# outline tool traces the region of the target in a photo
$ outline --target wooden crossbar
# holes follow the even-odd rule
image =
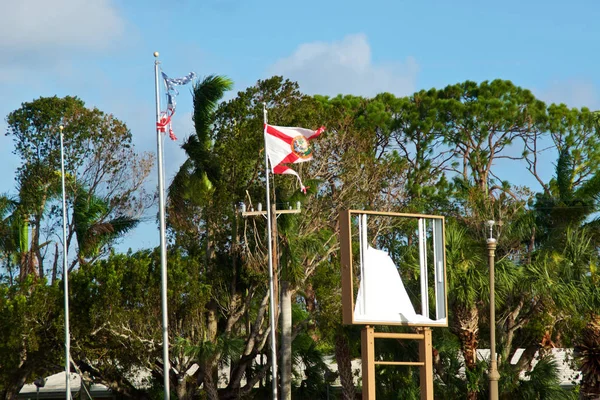
[[[378,332],[374,332],[373,334],[375,338],[396,339],[408,339],[423,340],[425,336],[424,335],[423,333],[396,333]]]
[[[377,365],[386,365],[407,366],[423,366],[426,364],[423,362],[412,362],[408,361],[404,362],[400,361],[375,361],[374,364]]]

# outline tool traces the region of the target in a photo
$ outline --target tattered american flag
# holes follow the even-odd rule
[[[167,100],[167,111],[162,113],[160,120],[157,124],[157,129],[165,133],[168,127],[169,135],[172,140],[177,140],[177,138],[174,134],[172,127],[172,117],[175,113],[176,103],[175,98],[179,93],[176,86],[185,85],[192,81],[196,76],[195,72],[191,72],[186,76],[179,78],[170,78],[163,72],[161,72],[163,79],[165,83]]]

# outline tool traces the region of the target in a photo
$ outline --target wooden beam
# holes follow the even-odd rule
[[[354,323],[353,314],[354,299],[353,286],[352,255],[351,228],[350,230],[351,222],[349,210],[342,210],[339,215],[339,221],[340,231],[339,236],[341,259],[342,296],[342,310],[343,324],[347,324],[350,325]]]
[[[376,396],[375,391],[375,372],[374,349],[374,328],[370,326],[366,326],[362,329],[361,336],[362,368],[362,400],[375,400]]]
[[[433,384],[433,366],[431,328],[423,328],[422,331],[425,339],[419,342],[419,355],[420,361],[424,363],[424,366],[420,368],[420,384],[421,400],[434,400],[433,393],[434,393]]]

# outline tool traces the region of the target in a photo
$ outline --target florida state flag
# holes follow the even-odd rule
[[[306,188],[303,184],[297,172],[284,165],[304,162],[312,159],[312,149],[309,142],[320,135],[325,129],[325,127],[321,127],[315,131],[310,129],[294,127],[282,127],[265,124],[265,135],[266,151],[274,174],[290,174],[294,175],[298,178],[302,191],[306,194]]]

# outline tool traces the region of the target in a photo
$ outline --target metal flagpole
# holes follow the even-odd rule
[[[64,148],[63,129],[65,128],[61,125],[59,126],[60,134],[61,173],[62,187],[63,229],[63,272],[64,294],[65,322],[65,354],[66,358],[65,365],[66,380],[65,395],[67,400],[71,399],[70,378],[70,338],[69,315],[69,297],[68,274],[68,267],[67,262],[68,254],[67,243],[66,220],[67,216],[66,205],[65,178],[64,159]]]
[[[162,317],[163,341],[163,364],[164,386],[164,400],[170,400],[170,392],[169,373],[170,369],[169,352],[168,327],[167,296],[167,265],[166,248],[165,225],[165,213],[164,186],[162,134],[157,124],[157,157],[159,186],[159,209],[160,231],[161,261],[161,295]],[[155,62],[155,81],[156,103],[156,123],[160,123],[160,110],[159,67],[158,52],[154,52]]]
[[[265,159],[266,194],[266,207],[268,234],[268,254],[269,280],[270,302],[271,345],[272,371],[272,390],[273,400],[277,400],[277,388],[278,384],[277,379],[277,364],[276,341],[275,308],[274,302],[275,300],[274,291],[272,243],[272,227],[271,229],[272,214],[270,200],[269,166],[268,161],[266,136],[267,114],[266,103],[263,103],[264,121]]]

